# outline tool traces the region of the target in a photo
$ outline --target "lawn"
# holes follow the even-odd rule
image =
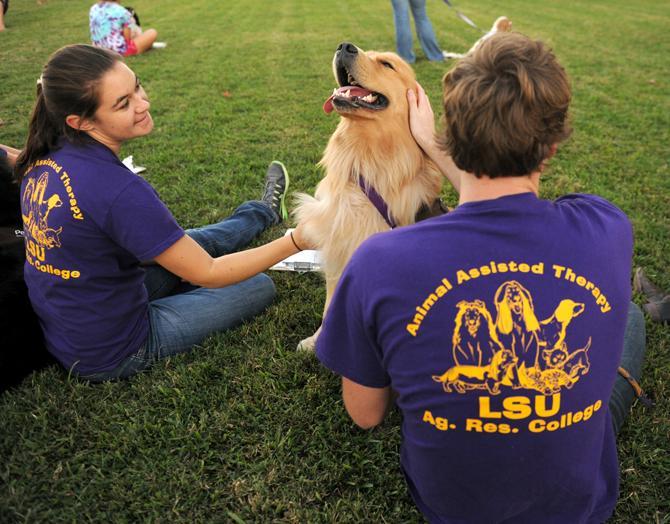
[[[295,352],[297,342],[318,328],[325,293],[319,275],[273,273],[279,295],[266,314],[228,333],[212,336],[193,352],[159,363],[152,371],[125,382],[92,386],[75,380],[53,367],[32,375],[20,387],[0,397],[0,522],[422,522],[408,495],[398,466],[399,416],[394,413],[381,427],[367,433],[355,428],[343,411],[338,379],[322,368],[312,355]],[[151,96],[155,130],[151,136],[127,145],[123,152],[147,168],[146,176],[184,227],[199,226],[227,215],[240,201],[258,197],[267,163],[281,159],[290,170],[293,190],[312,192],[321,175],[316,165],[338,118],[320,110],[335,84],[329,66],[337,44],[350,40],[365,49],[393,50],[394,34],[390,1],[330,2],[319,0],[189,0],[132,0],[145,27],[155,27],[169,46],[128,60]],[[486,28],[499,14],[511,17],[517,30],[549,42],[573,79],[573,137],[561,148],[545,178],[541,195],[550,199],[567,192],[599,193],[623,209],[632,220],[636,236],[634,263],[665,289],[670,289],[670,171],[670,3],[647,0],[566,0],[559,2],[471,0],[456,5],[478,24]],[[658,399],[654,411],[636,404],[618,440],[621,465],[621,497],[612,522],[670,523],[670,328],[647,320],[648,350],[642,385]],[[87,11],[92,0],[12,0],[6,20],[8,30],[0,35],[0,143],[22,146],[39,73],[49,54],[64,44],[88,41]],[[441,2],[431,1],[428,9],[443,48],[465,52],[479,35]],[[426,62],[417,46],[416,73],[438,109],[441,77],[449,65]],[[264,234],[262,242],[284,233],[281,225]],[[457,196],[445,186],[444,199],[453,206]]]

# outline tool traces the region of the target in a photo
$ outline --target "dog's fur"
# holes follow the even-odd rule
[[[319,165],[325,170],[325,175],[316,188],[315,197],[301,194],[295,214],[306,236],[322,253],[326,283],[326,295],[325,314],[337,283],[345,266],[355,249],[372,234],[389,230],[389,225],[367,197],[359,185],[359,176],[386,201],[391,216],[399,226],[414,223],[420,209],[433,206],[438,198],[441,187],[441,176],[416,143],[409,128],[407,90],[416,88],[416,80],[412,68],[395,53],[364,52],[351,44],[340,44],[333,61],[334,76],[341,87],[328,101],[342,118],[329,141]],[[349,83],[373,93],[377,101],[385,100],[389,103],[384,107],[370,108],[357,99],[348,99],[342,88]],[[301,343],[302,349],[313,349],[318,332]]]
[[[0,160],[0,309],[3,313],[0,317],[0,393],[18,384],[32,371],[42,368],[54,361],[45,348],[40,325],[29,301],[27,288],[23,279],[23,270],[25,259],[24,242],[14,234],[22,228],[18,186],[11,179],[11,170],[4,156]]]

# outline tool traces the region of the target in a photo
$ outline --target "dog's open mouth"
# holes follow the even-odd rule
[[[359,84],[347,69],[342,65],[338,65],[337,70],[337,77],[340,87],[334,89],[332,94],[326,101],[323,106],[324,111],[328,113],[332,112],[334,108],[345,111],[349,109],[353,110],[357,109],[380,110],[388,107],[388,99],[382,94],[367,89]]]

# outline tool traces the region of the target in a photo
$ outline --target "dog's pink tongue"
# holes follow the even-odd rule
[[[335,96],[343,96],[347,91],[349,92],[348,97],[364,97],[372,93],[372,92],[359,86],[343,86],[334,91],[332,95],[326,100],[323,106],[323,110],[327,113],[332,112],[334,108],[332,101]]]
[[[334,108],[333,105],[332,101],[335,95],[331,95],[325,102],[323,105],[323,108],[324,112],[328,114],[332,112]]]

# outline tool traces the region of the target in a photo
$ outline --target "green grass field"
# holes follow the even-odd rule
[[[213,336],[191,353],[159,363],[152,371],[128,381],[94,386],[72,380],[55,367],[32,375],[18,388],[0,397],[0,522],[422,522],[409,497],[398,466],[399,417],[396,413],[379,428],[367,433],[356,429],[345,414],[339,394],[339,380],[321,367],[313,356],[295,352],[296,343],[318,327],[325,293],[318,275],[273,273],[279,296],[267,313],[229,333]],[[127,145],[122,154],[131,154],[183,226],[190,227],[212,222],[232,211],[239,202],[259,196],[263,174],[269,161],[280,158],[290,169],[293,190],[312,192],[321,174],[315,166],[338,120],[320,109],[334,86],[329,62],[340,41],[352,41],[364,49],[393,50],[394,34],[390,1],[332,2],[317,0],[216,0],[132,0],[145,27],[156,27],[169,47],[127,60],[146,86],[156,126],[151,136]],[[462,0],[458,7],[484,28],[502,13],[512,18],[516,30],[549,42],[573,79],[573,137],[561,148],[543,182],[542,196],[552,198],[567,192],[595,192],[611,200],[629,215],[635,227],[635,266],[643,266],[653,281],[670,290],[670,167],[670,3],[650,0],[568,0],[557,2]],[[642,386],[654,393],[659,405],[652,411],[636,405],[619,439],[622,486],[614,523],[670,523],[670,328],[647,320],[648,350]],[[32,0],[12,0],[0,42],[0,143],[22,146],[37,79],[49,54],[64,44],[88,41],[88,9],[93,0],[50,0],[43,6]],[[465,52],[479,35],[437,0],[429,2],[429,12],[443,48]],[[439,113],[440,79],[449,65],[426,62],[417,46],[416,72]],[[284,232],[276,226],[259,241],[271,240]],[[443,197],[452,206],[458,199],[446,186]]]

